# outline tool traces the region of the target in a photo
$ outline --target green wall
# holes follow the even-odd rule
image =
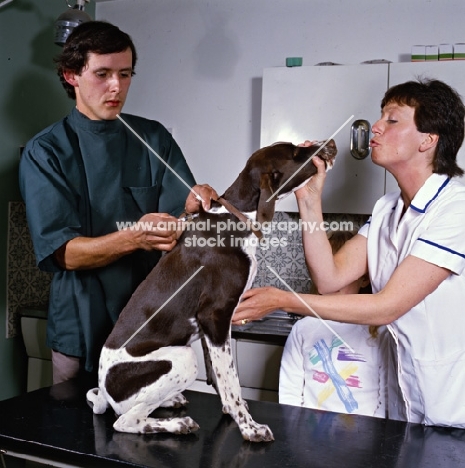
[[[19,147],[24,144],[39,131],[68,113],[74,102],[67,98],[54,69],[53,58],[61,49],[53,43],[53,26],[55,19],[68,8],[64,0],[16,0],[0,9],[0,400],[14,396],[25,391],[26,371],[26,359],[21,338],[6,339],[6,263],[8,202],[21,199],[18,188],[17,175],[19,156]],[[85,9],[95,19],[95,5],[92,1]]]

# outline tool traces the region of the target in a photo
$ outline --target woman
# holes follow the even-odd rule
[[[385,359],[388,375],[388,418],[433,425],[465,427],[465,401],[461,395],[465,384],[465,312],[465,187],[456,178],[464,173],[456,162],[457,153],[463,141],[465,108],[458,94],[445,83],[435,80],[402,83],[388,90],[381,103],[382,116],[372,127],[372,161],[388,170],[396,179],[401,191],[387,194],[378,201],[367,224],[333,256],[325,232],[303,232],[304,249],[310,274],[320,293],[325,294],[339,290],[368,272],[374,295],[301,295],[304,305],[295,294],[271,288],[256,289],[247,292],[234,317],[234,322],[257,319],[278,308],[310,316],[313,309],[324,319],[369,325],[386,325],[389,331]],[[322,222],[321,197],[325,176],[324,163],[314,158],[318,173],[296,194],[302,221]]]

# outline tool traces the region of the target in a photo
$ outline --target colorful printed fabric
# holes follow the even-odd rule
[[[382,362],[380,355],[380,338],[371,338],[367,326],[354,325],[320,320],[316,318],[307,317],[298,321],[292,330],[286,343],[281,364],[279,396],[280,403],[344,413],[360,414],[381,417],[385,417],[384,378],[381,372]],[[385,330],[379,332],[381,337]]]

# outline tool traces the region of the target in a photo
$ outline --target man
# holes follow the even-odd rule
[[[182,211],[193,212],[199,210],[200,200],[207,209],[211,199],[218,196],[209,186],[197,186],[179,147],[169,133],[160,123],[131,115],[120,114],[126,99],[137,59],[136,50],[130,37],[115,26],[105,22],[94,21],[79,25],[69,37],[57,61],[59,77],[70,98],[75,99],[76,106],[67,117],[42,131],[26,145],[20,164],[20,188],[26,204],[27,216],[39,269],[54,272],[50,294],[47,339],[47,345],[52,348],[53,382],[57,383],[77,376],[84,369],[90,372],[96,370],[101,347],[124,306],[136,288],[158,261],[162,252],[171,250],[176,243],[177,231],[170,228]],[[149,148],[153,149],[167,164],[162,163]],[[138,136],[148,144],[143,145]]]

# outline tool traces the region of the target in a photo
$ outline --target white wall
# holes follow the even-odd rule
[[[383,2],[376,0],[114,0],[96,3],[96,18],[113,22],[132,36],[139,53],[139,63],[125,111],[157,119],[172,129],[191,166],[198,181],[210,183],[221,193],[233,181],[249,155],[259,147],[262,69],[266,67],[284,66],[286,56],[301,56],[305,66],[327,61],[345,64],[355,64],[366,60],[383,58],[394,62],[408,61],[411,45],[465,42],[465,3],[461,0],[387,0]]]

